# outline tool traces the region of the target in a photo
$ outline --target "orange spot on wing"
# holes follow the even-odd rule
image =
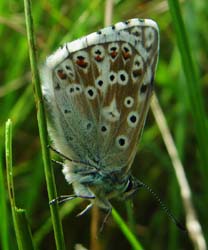
[[[131,56],[132,55],[128,52],[123,52],[123,56],[125,60],[129,59]]]
[[[85,60],[84,58],[79,58],[76,62],[77,65],[83,68],[86,68],[88,64]]]
[[[57,73],[60,79],[64,80],[67,79],[67,75],[65,74],[63,70],[62,71],[61,69],[57,71]]]
[[[102,57],[98,55],[96,57],[95,55],[95,60],[99,62],[103,61],[103,57]]]
[[[118,53],[115,51],[114,51],[110,53],[111,57],[114,59],[116,57]]]

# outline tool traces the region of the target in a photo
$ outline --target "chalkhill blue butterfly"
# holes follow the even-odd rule
[[[50,135],[53,141],[55,150],[64,158],[63,172],[68,183],[73,185],[75,194],[64,197],[70,199],[80,197],[91,200],[87,210],[94,204],[107,211],[111,211],[110,198],[124,199],[130,197],[142,184],[132,176],[130,169],[136,153],[138,140],[141,136],[153,91],[153,81],[158,58],[159,44],[159,37],[158,26],[154,21],[146,19],[132,19],[125,22],[121,22],[64,45],[58,49],[55,53],[48,57],[42,71],[43,75],[43,90]]]

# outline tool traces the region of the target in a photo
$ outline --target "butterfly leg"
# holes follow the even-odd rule
[[[51,205],[55,203],[55,202],[59,202],[57,203],[60,204],[66,201],[71,200],[72,200],[78,197],[78,196],[74,194],[75,195],[62,195],[53,199],[49,202],[49,205]]]
[[[107,221],[112,211],[112,207],[109,202],[110,207],[109,205],[108,209],[106,209],[103,211],[107,213],[106,214],[104,218],[100,227],[99,232],[100,234],[102,232]]]
[[[65,165],[61,162],[53,159],[52,158],[52,162],[56,164],[61,166],[62,167]]]
[[[64,202],[75,199],[76,198],[91,199],[95,199],[95,196],[89,196],[79,195],[74,194],[70,195],[62,195],[58,197],[57,197],[49,202],[49,205],[51,205],[55,203],[56,202],[58,202],[58,204],[64,203]]]
[[[92,203],[91,203],[87,205],[86,208],[76,215],[78,217],[82,216],[84,214],[90,210],[93,205]]]

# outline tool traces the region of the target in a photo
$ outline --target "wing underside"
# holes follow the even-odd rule
[[[58,63],[51,69],[46,69],[48,75],[44,81],[44,95],[46,99],[47,112],[51,113],[50,125],[56,147],[65,155],[74,159],[92,163],[107,168],[115,167],[122,168],[128,168],[134,158],[137,147],[137,142],[141,134],[145,121],[153,88],[153,81],[158,53],[158,31],[154,27],[146,25],[131,25],[126,24],[126,28],[121,30],[116,31],[116,27],[112,26],[112,32],[106,32],[94,33],[93,44],[91,35],[82,39],[85,44],[85,48],[76,50],[76,46],[67,43],[65,49],[69,52],[62,61]]]

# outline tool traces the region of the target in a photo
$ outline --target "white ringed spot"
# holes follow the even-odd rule
[[[103,46],[99,45],[96,45],[92,47],[91,52],[93,57],[96,62],[100,62],[103,61],[105,55],[105,51]]]
[[[110,129],[108,125],[106,124],[101,124],[100,126],[100,130],[103,135],[106,135],[109,131]]]
[[[108,52],[110,56],[113,61],[117,58],[119,51],[119,45],[116,43],[110,43],[108,46]]]
[[[125,70],[121,70],[119,71],[118,72],[118,83],[121,85],[126,85],[128,83],[129,77],[126,71]]]
[[[89,60],[89,56],[87,52],[85,51],[78,51],[74,53],[73,58],[75,65],[77,65],[77,66],[85,71],[89,68],[90,63]]]
[[[96,88],[92,86],[89,86],[85,88],[85,94],[88,99],[92,100],[97,96],[97,92]]]
[[[132,54],[132,50],[129,44],[127,43],[123,43],[121,47],[122,49],[122,54],[123,58],[125,61],[131,58]]]
[[[65,71],[68,77],[73,80],[75,79],[75,74],[74,67],[72,61],[73,60],[67,59],[63,61],[61,65]]]
[[[127,96],[124,100],[124,105],[126,108],[130,108],[134,105],[134,101],[133,97],[129,96]]]
[[[59,80],[64,81],[62,80],[67,80],[67,75],[63,69],[61,68],[57,68],[56,71],[56,75]]]
[[[106,80],[105,82],[102,76],[99,76],[95,81],[96,88],[100,90],[101,92],[105,92],[107,86],[106,85]]]
[[[129,113],[127,118],[127,122],[130,127],[135,128],[137,126],[139,119],[139,117],[138,112],[134,111],[133,111]]]
[[[143,74],[144,70],[144,63],[141,56],[137,55],[136,55],[134,59],[132,71],[132,78],[134,82],[136,80]]]
[[[129,141],[127,137],[128,136],[123,135],[119,135],[118,137],[117,135],[116,142],[116,146],[120,149],[126,149],[129,145]]]
[[[83,90],[81,85],[76,83],[72,83],[74,84],[69,84],[66,88],[66,89],[69,94],[69,95],[74,96],[78,94],[81,94]]]
[[[117,74],[115,72],[111,71],[109,74],[108,79],[109,77],[109,84],[113,85],[114,84],[117,82]]]
[[[142,32],[141,28],[137,27],[135,27],[131,29],[131,34],[133,34],[136,38],[138,41],[142,41]]]

